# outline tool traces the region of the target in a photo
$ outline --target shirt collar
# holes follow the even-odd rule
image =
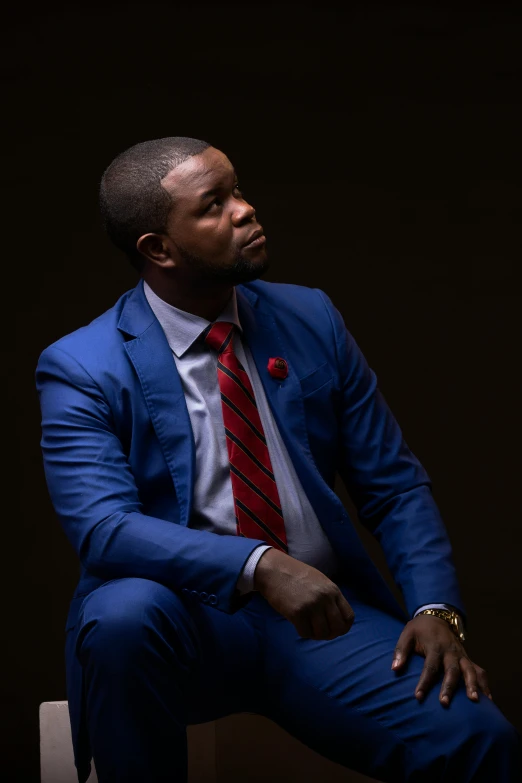
[[[179,359],[184,355],[211,322],[206,319],[175,307],[166,302],[157,295],[144,280],[143,285],[144,292],[148,302],[164,331],[171,349]],[[235,324],[242,333],[242,328],[239,320],[237,304],[236,290],[233,286],[231,297],[220,314],[214,321],[226,321]]]

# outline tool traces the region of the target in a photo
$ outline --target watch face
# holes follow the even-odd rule
[[[464,630],[463,623],[459,615],[455,614],[455,624],[458,632],[462,637],[463,640],[464,638]]]

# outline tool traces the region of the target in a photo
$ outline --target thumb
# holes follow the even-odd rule
[[[406,661],[411,653],[414,642],[414,634],[406,627],[401,634],[394,651],[394,657],[391,668],[394,670],[400,669]]]

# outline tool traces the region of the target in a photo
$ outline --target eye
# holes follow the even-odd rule
[[[205,211],[209,211],[215,204],[216,206],[222,202],[219,198],[215,198],[207,207]],[[245,197],[244,196],[244,195],[240,189],[238,184],[237,182],[234,186],[234,190],[236,190],[241,198]]]
[[[243,192],[241,190],[238,183],[236,183],[234,187],[234,190],[239,198],[244,200],[245,196]]]

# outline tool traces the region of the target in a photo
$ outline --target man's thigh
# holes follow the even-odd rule
[[[84,600],[78,623],[77,651],[81,654],[83,647],[94,646],[87,638],[94,630],[95,652],[91,654],[102,673],[110,670],[112,658],[119,673],[123,677],[127,669],[135,684],[134,667],[149,674],[149,688],[153,688],[161,667],[166,681],[177,676],[186,694],[187,724],[205,722],[235,712],[256,711],[262,667],[260,643],[254,624],[240,612],[230,615],[191,598],[186,598],[159,583],[144,578],[122,578],[110,581],[99,587]]]
[[[394,649],[404,625],[397,619],[373,607],[361,603],[349,589],[340,584],[341,590],[354,609],[356,620],[348,633],[329,641],[302,639],[292,624],[273,613],[267,612],[265,640],[266,693],[265,715],[320,754],[347,767],[383,781],[441,780],[451,763],[462,781],[471,778],[467,756],[460,758],[458,749],[470,743],[470,737],[514,734],[514,730],[493,702],[481,694],[478,703],[468,700],[462,680],[448,708],[440,704],[439,697],[442,675],[421,704],[413,695],[424,664],[424,657],[413,653],[401,674],[391,670]]]

